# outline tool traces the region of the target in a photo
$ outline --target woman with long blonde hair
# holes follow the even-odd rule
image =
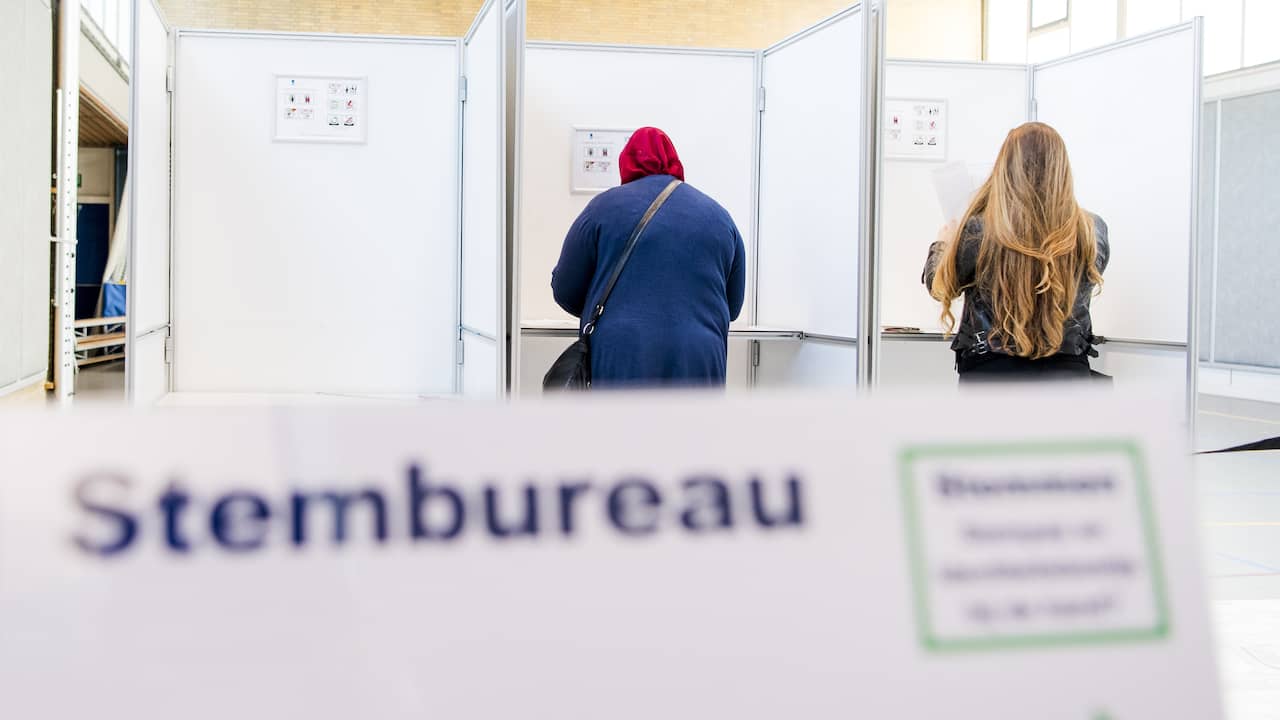
[[[989,379],[1088,379],[1091,375],[1089,357],[1094,355],[1090,300],[1100,283],[1110,255],[1107,228],[1102,219],[1082,209],[1075,199],[1072,174],[1064,141],[1050,125],[1031,121],[1009,132],[989,177],[978,190],[959,223],[945,227],[931,247],[922,278],[931,295],[942,304],[941,321],[948,332],[956,332],[952,345],[962,381]],[[951,303],[963,294],[964,307],[957,330]]]

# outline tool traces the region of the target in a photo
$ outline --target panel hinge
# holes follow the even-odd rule
[[[175,87],[175,73],[173,64],[166,67],[166,91],[173,94]]]
[[[459,101],[463,103],[467,102],[468,88],[467,76],[459,76]]]
[[[166,336],[164,340],[164,360],[166,364],[172,364],[174,356],[174,338],[171,336]]]
[[[758,112],[762,112],[765,111],[766,105],[766,90],[764,86],[760,86],[758,89],[757,108]]]
[[[757,368],[760,366],[761,345],[759,340],[751,340],[751,363],[752,367]]]
[[[456,363],[460,366],[465,364],[465,343],[463,339],[459,338],[457,341],[455,356],[456,354]]]

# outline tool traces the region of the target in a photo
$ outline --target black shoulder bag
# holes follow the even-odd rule
[[[543,391],[584,390],[591,388],[591,337],[604,311],[606,303],[622,271],[633,251],[642,233],[653,217],[682,181],[677,179],[672,181],[653,201],[633,231],[623,252],[617,261],[589,320],[581,330],[578,340],[562,352],[543,378]]]

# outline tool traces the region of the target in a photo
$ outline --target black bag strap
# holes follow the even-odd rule
[[[633,231],[623,252],[613,268],[612,273],[595,307],[591,318],[582,330],[582,335],[588,337],[593,333],[600,317],[604,311],[606,303],[622,271],[629,259],[641,235],[654,216],[675,190],[683,181],[674,178],[659,195],[652,202]]]

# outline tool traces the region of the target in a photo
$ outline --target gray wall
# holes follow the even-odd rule
[[[52,20],[49,8],[40,0],[0,0],[0,68],[4,68],[8,100],[5,111],[0,114],[0,387],[45,371],[48,342],[49,293],[51,149]]]
[[[1218,177],[1216,288],[1213,311],[1215,326],[1212,358],[1219,363],[1280,367],[1280,312],[1277,308],[1280,285],[1280,125],[1280,90],[1221,101]]]

